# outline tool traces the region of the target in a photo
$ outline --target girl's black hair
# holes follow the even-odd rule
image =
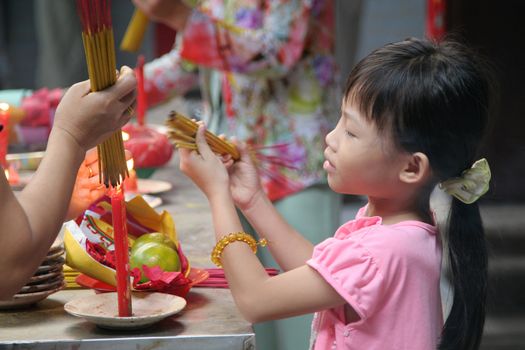
[[[355,66],[348,79],[345,96],[358,104],[360,111],[377,125],[379,130],[389,132],[399,147],[409,152],[422,152],[428,156],[435,183],[458,176],[477,160],[479,147],[487,126],[492,87],[485,62],[480,61],[473,52],[458,42],[447,40],[438,43],[419,39],[408,39],[401,42],[389,44],[371,53]],[[454,299],[451,311],[445,323],[440,340],[439,349],[478,349],[484,327],[487,286],[487,249],[479,209],[476,203],[467,205],[453,198],[449,215],[447,232],[443,233],[448,246],[451,273],[454,291]]]

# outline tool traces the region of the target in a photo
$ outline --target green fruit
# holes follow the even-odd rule
[[[177,249],[174,242],[166,235],[162,233],[158,232],[154,232],[152,233],[144,234],[137,238],[134,242],[131,248],[132,252],[133,251],[137,249],[141,246],[146,243],[154,242],[163,244],[167,245],[173,249],[175,250]]]
[[[145,265],[149,267],[158,266],[164,271],[180,271],[181,267],[180,259],[176,250],[165,244],[156,242],[145,242],[137,248],[132,250],[130,256],[130,268],[132,269],[136,267],[142,271],[142,266]],[[140,282],[145,282],[149,280],[143,273]]]

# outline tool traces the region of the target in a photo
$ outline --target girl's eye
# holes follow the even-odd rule
[[[346,134],[351,137],[355,137],[355,135],[351,132],[347,130],[346,129]]]

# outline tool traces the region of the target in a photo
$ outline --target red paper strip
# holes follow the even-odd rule
[[[2,129],[0,132],[0,164],[4,169],[4,170],[8,168],[6,158],[8,146],[8,141],[9,133],[8,129],[9,115],[9,106],[3,102],[0,106],[0,125]]]
[[[146,97],[144,87],[144,66],[145,60],[143,55],[139,55],[137,62],[136,69],[135,68],[137,83],[137,121],[140,126],[142,126],[145,124],[146,102]]]
[[[128,317],[132,315],[131,295],[130,276],[129,257],[126,222],[126,213],[124,197],[124,192],[120,186],[112,189],[111,193],[112,217],[113,221],[116,264],[117,290],[119,317]]]
[[[446,9],[446,0],[428,0],[427,3],[426,33],[429,39],[438,40],[442,38],[446,31],[445,11]]]

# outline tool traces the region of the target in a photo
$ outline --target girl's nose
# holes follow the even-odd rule
[[[333,149],[335,149],[335,139],[336,129],[334,128],[333,130],[326,135],[325,140],[327,146]]]

